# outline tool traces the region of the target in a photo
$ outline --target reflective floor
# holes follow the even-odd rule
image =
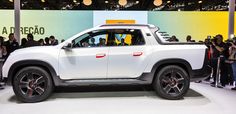
[[[105,87],[95,87],[65,88],[57,88],[55,93],[47,100],[43,102],[37,103],[22,103],[17,101],[11,87],[6,87],[2,90],[0,90],[0,114],[66,114],[129,114],[157,114],[161,113],[170,114],[235,114],[236,98],[236,91],[233,91],[228,88],[223,89],[210,87],[208,84],[200,83],[191,83],[190,89],[184,99],[171,101],[172,100],[167,100],[157,97],[152,89],[148,86],[144,87],[124,86],[117,87],[113,86]]]

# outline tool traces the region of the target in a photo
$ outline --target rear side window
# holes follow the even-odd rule
[[[108,40],[107,45],[110,46],[127,46],[140,45],[144,45],[145,43],[145,41],[141,31],[138,29],[114,29],[116,30],[111,30],[111,34],[112,33]]]

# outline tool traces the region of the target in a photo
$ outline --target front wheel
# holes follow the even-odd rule
[[[178,66],[174,65],[170,65],[163,68],[158,72],[156,74],[153,84],[153,86],[156,92],[160,97],[171,100],[175,100],[182,99],[183,97],[187,92],[189,88],[190,82],[190,80],[187,72],[182,68]]]
[[[49,97],[53,90],[54,86],[51,78],[48,72],[41,68],[40,67],[30,66],[31,67],[26,67],[17,72],[13,80],[13,89],[16,96],[18,100],[29,103],[38,102],[44,100]]]

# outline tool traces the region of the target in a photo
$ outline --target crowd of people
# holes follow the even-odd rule
[[[10,33],[8,37],[8,40],[7,41],[3,41],[6,39],[4,37],[0,36],[0,68],[2,68],[2,66],[5,60],[10,54],[11,53],[17,49],[28,47],[37,46],[43,46],[56,45],[58,44],[58,40],[53,36],[47,37],[44,39],[39,39],[38,41],[34,40],[34,36],[32,34],[28,34],[27,37],[28,38],[22,38],[21,41],[21,45],[19,45],[19,44],[15,38],[13,33]],[[1,83],[0,85],[0,90],[1,88]],[[62,42],[64,41],[63,39]]]
[[[223,41],[223,36],[219,34],[220,35],[217,35],[211,39],[209,38],[205,39],[205,44],[208,48],[209,52],[208,55],[210,59],[209,63],[213,69],[212,78],[213,76],[213,81],[211,84],[211,86],[215,86],[216,85],[221,88],[225,87],[227,85],[232,85],[234,84],[234,87],[230,89],[235,90],[236,90],[236,83],[233,83],[236,81],[236,55],[235,57],[236,49],[236,38],[233,38],[229,40]],[[217,84],[219,81],[220,85],[217,85]],[[217,80],[217,77],[219,77],[219,80]],[[206,79],[209,80],[210,78]]]
[[[28,47],[37,46],[45,46],[56,45],[58,44],[58,40],[53,36],[47,37],[44,39],[39,39],[38,41],[34,40],[34,36],[32,34],[28,34],[27,37],[28,38],[22,38],[21,41],[21,45],[19,45],[19,44],[15,38],[13,33],[10,33],[8,37],[8,40],[7,41],[3,41],[6,39],[4,37],[0,36],[0,59],[4,59],[8,57],[10,53],[16,50],[16,49]],[[63,39],[62,41],[64,41]]]
[[[202,43],[205,43],[208,49],[208,54],[209,64],[212,68],[212,75],[205,80],[206,81],[211,82],[210,85],[214,87],[223,88],[227,85],[228,85],[232,86],[231,90],[236,90],[236,37],[223,41],[223,36],[219,34],[212,38],[208,36],[208,38],[206,38],[204,42],[202,41],[198,41]],[[186,42],[195,42],[195,40],[192,40],[191,36],[189,34],[186,38]],[[178,39],[174,36],[173,36],[170,38],[172,42],[178,42]],[[212,82],[211,80],[212,78]]]

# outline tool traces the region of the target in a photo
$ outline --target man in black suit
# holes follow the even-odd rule
[[[27,37],[28,40],[26,44],[25,43],[25,47],[39,46],[40,46],[40,43],[34,40],[34,38],[32,34],[28,34]]]
[[[19,48],[19,45],[15,38],[13,33],[10,33],[8,38],[10,39],[3,44],[6,46],[7,53],[6,57],[8,57],[10,54],[12,52]]]

